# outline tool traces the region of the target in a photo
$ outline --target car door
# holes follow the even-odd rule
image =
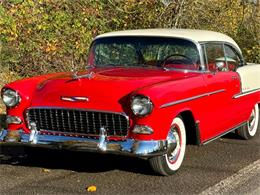
[[[224,44],[224,49],[228,70],[238,77],[240,79],[235,83],[239,82],[240,89],[233,88],[233,90],[235,90],[236,95],[241,93],[242,91],[242,86],[239,74],[236,71],[239,67],[244,65],[244,61],[241,54],[232,46],[228,44]],[[247,111],[249,112],[251,111],[251,107],[246,105],[251,105],[244,101],[248,101],[248,100],[237,98],[235,98],[233,97],[230,104],[231,108],[231,112],[233,112],[233,122],[237,124],[240,124],[245,121]]]
[[[229,70],[228,64],[225,56],[224,49],[224,44],[219,42],[209,42],[202,45],[204,53],[205,63],[208,71],[204,74],[204,78],[207,88],[208,97],[207,98],[207,109],[203,109],[207,112],[205,118],[206,118],[205,122],[201,121],[201,127],[203,124],[206,131],[201,133],[201,137],[206,139],[210,139],[222,134],[232,128],[236,125],[236,121],[233,120],[236,118],[236,114],[233,108],[233,96],[240,92],[240,84],[239,77],[237,73]]]

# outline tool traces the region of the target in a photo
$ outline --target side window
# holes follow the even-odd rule
[[[228,71],[225,59],[223,44],[221,43],[208,43],[206,44],[205,45],[205,50],[204,48],[205,56],[205,60],[208,67],[208,70],[213,72],[220,71]]]
[[[226,60],[228,65],[228,70],[233,71],[235,71],[237,69],[241,62],[241,58],[240,60],[239,56],[231,46],[227,45],[224,46]]]

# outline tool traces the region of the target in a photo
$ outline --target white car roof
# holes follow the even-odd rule
[[[241,52],[239,47],[235,41],[230,37],[224,34],[218,32],[203,30],[183,29],[141,29],[139,30],[133,30],[117,31],[105,33],[98,36],[94,39],[105,38],[105,37],[126,36],[149,36],[162,37],[166,37],[181,38],[191,40],[194,42],[199,43],[199,42],[216,41],[225,42],[229,43],[233,45]]]

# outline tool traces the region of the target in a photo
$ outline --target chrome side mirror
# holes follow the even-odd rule
[[[218,71],[223,71],[225,68],[225,62],[221,61],[217,61],[216,63],[216,67]]]

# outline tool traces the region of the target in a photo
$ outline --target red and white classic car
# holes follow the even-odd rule
[[[7,107],[7,115],[6,120],[8,128],[0,132],[0,143],[5,144],[11,143],[34,146],[128,155],[147,159],[156,173],[167,175],[175,173],[180,167],[184,159],[186,144],[192,144],[203,145],[223,135],[233,131],[246,140],[254,137],[259,127],[260,81],[260,65],[246,63],[238,46],[233,39],[223,34],[210,31],[179,29],[151,29],[149,30],[133,30],[107,33],[96,37],[91,45],[86,70],[78,73],[59,73],[39,76],[10,83],[3,87],[1,94],[3,101]]]

